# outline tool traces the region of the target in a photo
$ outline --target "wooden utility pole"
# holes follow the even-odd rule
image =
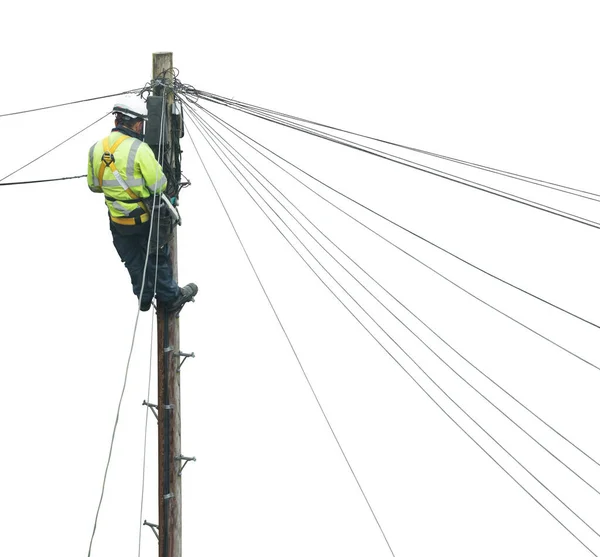
[[[158,404],[159,490],[159,557],[182,557],[182,511],[181,488],[181,423],[179,357],[179,320],[173,312],[168,312],[163,304],[159,304],[157,315],[158,383]],[[164,121],[166,128],[166,143],[163,147],[161,164],[172,169],[178,168],[177,159],[179,155],[179,144],[172,141],[173,113],[173,54],[167,52],[153,53],[153,80],[162,80],[164,85],[155,85],[153,94],[164,96]],[[169,255],[171,259],[174,280],[178,280],[176,225],[169,243]]]

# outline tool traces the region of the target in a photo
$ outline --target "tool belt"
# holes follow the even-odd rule
[[[159,208],[158,205],[154,210],[154,215],[152,227],[149,253],[155,253],[157,248],[160,249],[170,242],[174,233],[175,224],[174,220],[164,205]]]

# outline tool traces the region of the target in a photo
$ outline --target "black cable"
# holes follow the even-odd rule
[[[0,182],[2,182],[7,178],[15,174],[43,157],[56,149],[94,125],[99,122],[103,119],[107,117],[112,112],[108,112],[101,117],[90,124],[81,130],[72,135],[57,145],[31,161],[17,169],[0,179]],[[6,185],[1,183],[0,183],[0,185]]]
[[[484,377],[508,396],[530,414],[599,467],[600,463],[576,445],[526,406],[471,362],[447,342],[387,289],[326,235],[292,202],[275,186],[269,180],[269,184],[297,210],[309,223],[337,249],[393,299],[416,319],[449,348],[464,361]],[[253,142],[268,150],[268,149],[256,141],[204,108],[199,107],[206,112],[232,133],[233,133],[247,145],[270,162],[285,172],[309,190],[312,191],[307,185],[276,162],[257,149],[248,141],[244,137],[249,139]],[[343,265],[307,231],[307,232],[339,265],[343,267]],[[397,319],[400,323],[406,327],[406,325],[381,302],[376,298],[379,303]],[[455,373],[457,373],[450,366],[433,351],[432,352]],[[360,281],[345,269],[348,273],[364,287]],[[471,384],[466,382],[480,394]],[[423,342],[416,334],[415,336],[422,342]],[[187,108],[193,112],[191,107]],[[281,158],[271,151],[270,152]],[[465,380],[459,375],[464,382]],[[306,230],[299,222],[302,227]]]
[[[516,319],[475,295],[431,267],[419,259],[357,219],[311,188],[309,190],[329,204],[386,242],[420,264],[470,296],[480,302],[507,318],[555,346],[583,362],[600,371],[600,367],[573,352]],[[338,191],[275,153],[261,144],[257,142],[256,143],[279,158],[283,160],[291,166],[327,188],[358,204],[362,207],[370,211],[371,210]],[[300,183],[308,187],[301,182]]]
[[[292,115],[239,101],[235,101],[215,95],[210,96],[221,99],[221,103],[213,98],[207,99],[213,102],[227,106],[234,105],[242,105],[248,108],[290,119],[348,134],[419,153],[468,166],[507,177],[556,190],[569,195],[573,195],[594,201],[600,201],[600,194],[566,186],[552,182],[472,162],[410,146],[389,141],[366,135]]]
[[[555,516],[545,507],[509,473],[469,434],[447,413],[400,363],[380,342],[331,289],[306,260],[292,243],[267,214],[264,210],[247,190],[219,155],[217,155],[225,165],[250,197],[305,263],[344,307],[355,317],[359,323],[409,376],[441,410],[503,470],[554,518],[584,546],[594,555],[593,551],[588,547]],[[320,263],[271,206],[257,193],[263,201],[275,214],[317,262],[355,303],[425,375],[438,389],[500,447],[537,481],[589,528],[598,535],[593,529],[539,480],[521,464],[499,443],[446,393],[412,358],[409,354],[397,344],[394,340],[364,309],[348,292]],[[210,144],[206,136],[201,132],[206,141]],[[237,171],[243,175],[236,166]],[[255,188],[251,186],[255,192]]]
[[[361,493],[383,537],[392,556],[395,557],[393,550],[366,494],[361,485],[339,440],[303,366],[287,332],[263,284],[234,224],[232,219],[200,154],[193,140],[190,136],[193,145],[204,169],[233,229],[236,236],[267,300],[278,322],[300,368],[316,402],[339,449]]]
[[[597,489],[581,476],[527,432],[518,424],[473,386],[450,366],[432,349],[406,325],[374,295],[369,291],[363,283],[359,280],[324,247],[265,186],[261,182],[254,173],[247,168],[246,164],[242,163],[244,169],[252,175],[255,180],[259,183],[324,251],[354,279],[358,282],[360,286],[378,302],[429,350],[435,355],[452,371],[470,387],[502,414],[533,441],[600,496],[600,491]],[[425,372],[392,338],[364,309],[318,260],[310,251],[273,208],[252,185],[246,177],[246,181],[260,198],[282,222],[301,244],[327,273],[346,293],[375,323],[397,346],[401,350],[407,355],[419,369],[429,377]],[[232,151],[233,147],[208,124],[199,117],[198,121],[205,130],[209,130],[213,137],[213,142],[217,143],[213,136],[217,136],[221,145],[226,145],[229,152],[235,157],[238,162],[241,162],[238,156]],[[286,196],[277,188],[244,157],[240,155],[243,160],[285,198],[289,202]],[[294,204],[290,202],[302,215],[311,224],[320,232],[319,228],[314,225]],[[240,175],[244,175],[231,159],[226,155],[231,164],[233,164]],[[574,514],[596,534],[600,536],[597,532],[584,521],[575,513]],[[330,241],[338,250],[339,248],[334,243]],[[347,256],[352,262],[356,264],[352,259]],[[222,153],[222,147],[219,147]],[[329,240],[325,235],[321,233],[324,236]]]
[[[39,111],[65,106],[87,102],[97,100],[118,96],[134,93],[138,93],[141,89],[138,88],[118,93],[96,97],[75,101],[68,102],[54,105],[20,111],[10,113],[0,114],[0,117],[4,117]]]
[[[485,270],[418,234],[362,204],[352,198],[329,186],[318,180],[323,185],[357,205],[404,231],[438,249],[458,260],[483,273],[515,289],[552,307],[581,321],[596,328],[600,329],[600,325],[586,319],[545,299],[522,288],[490,272]],[[239,134],[249,139],[258,145],[294,167],[294,165],[282,157],[270,150],[262,144],[248,136],[210,111],[203,107],[196,105],[201,109],[223,125],[232,129]],[[303,182],[288,172],[282,167],[271,161],[305,187],[314,193],[314,191]],[[263,154],[246,141],[248,145],[262,155]],[[301,169],[296,168],[308,176],[317,180]]]
[[[261,184],[269,194],[319,246],[323,250],[394,318],[460,379],[534,442],[600,496],[600,492],[592,485],[574,470],[530,434],[459,373],[409,327],[374,294],[329,251],[281,202],[268,188]],[[240,162],[239,157],[243,160],[242,164],[247,171],[251,173],[256,181],[260,184],[262,182],[257,178],[256,173],[270,185],[282,197],[331,244],[397,302],[404,308],[408,309],[361,266],[325,234],[277,187],[241,154],[234,154],[235,148],[226,140],[208,123],[196,115],[203,127],[209,129],[213,135],[217,136],[221,144],[226,146],[227,150]],[[264,199],[258,192],[256,192],[275,214],[278,214]],[[297,239],[302,242],[288,226],[288,228]],[[325,269],[334,281],[338,281]],[[248,166],[252,168],[253,172],[249,170]]]
[[[59,178],[44,179],[40,180],[35,180],[19,182],[4,183],[0,183],[0,186],[7,186],[18,185],[38,183],[43,183],[48,182],[68,180],[72,179],[85,178],[87,175],[80,175],[78,176],[74,176]]]
[[[443,171],[437,169],[430,166],[415,162],[405,158],[390,154],[380,150],[364,146],[355,142],[343,139],[339,137],[314,130],[305,126],[293,125],[282,119],[268,117],[255,112],[243,110],[245,113],[312,135],[374,156],[438,177],[511,201],[557,216],[595,228],[600,229],[600,223],[538,202],[527,199],[523,197],[505,192],[496,188]]]
[[[292,124],[284,119],[272,117],[267,114],[245,109],[240,107],[239,110],[253,116],[303,132],[371,155],[435,176],[511,201],[521,204],[594,228],[600,229],[600,223],[538,202],[532,201],[517,195],[508,193],[498,189],[422,164],[376,149],[367,147],[352,141],[342,139],[336,136],[315,130],[305,126]],[[230,104],[226,105],[236,108]]]

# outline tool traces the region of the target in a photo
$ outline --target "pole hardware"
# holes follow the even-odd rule
[[[180,357],[183,356],[183,359],[179,365],[177,369],[178,373],[188,357],[193,358],[195,358],[195,354],[194,352],[190,353],[178,352],[174,352],[174,356]]]
[[[196,462],[196,457],[187,457],[183,455],[175,456],[175,460],[180,461],[184,461],[180,468],[179,473],[178,471],[178,476],[181,476],[184,468],[187,464],[188,462],[192,461]]]
[[[143,405],[149,407],[155,416],[158,422],[158,415],[157,411],[158,409],[158,405],[150,403],[148,403],[145,399],[142,404]]]
[[[159,410],[158,433],[159,460],[158,465],[158,513],[159,557],[182,557],[182,497],[181,478],[176,475],[181,464],[174,461],[174,456],[181,454],[180,375],[176,372],[181,359],[172,356],[179,351],[179,311],[169,312],[165,305],[159,303],[157,315],[157,402]],[[156,144],[149,144],[161,166],[167,170],[168,185],[165,193],[171,205],[175,208],[179,191],[178,184],[187,178],[181,176],[181,149],[179,141],[180,117],[173,113],[173,105],[176,101],[174,87],[177,73],[173,66],[173,57],[171,52],[153,53],[151,91],[150,99],[155,98],[150,104],[158,110],[152,112],[155,116]],[[177,232],[179,227],[171,221],[172,234],[169,239],[169,257],[173,271],[173,277],[177,282]],[[181,220],[176,209],[169,215],[175,220]],[[148,105],[149,122],[151,112]],[[147,134],[151,126],[147,124]],[[161,203],[167,205],[163,197]]]
[[[182,225],[181,217],[178,211],[174,206],[166,195],[162,192],[161,197],[162,203],[166,206],[174,221],[180,226]]]
[[[158,525],[150,523],[145,520],[144,519],[143,525],[148,526],[150,527],[157,538],[158,540],[159,538],[158,530],[159,526]]]

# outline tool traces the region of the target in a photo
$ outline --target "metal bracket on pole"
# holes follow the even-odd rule
[[[195,358],[195,354],[194,352],[190,353],[178,352],[174,352],[174,356],[180,357],[183,356],[183,359],[179,365],[177,369],[177,372],[179,372],[185,361],[188,357],[193,358]]]
[[[158,412],[157,414],[158,405],[150,403],[148,403],[145,399],[142,404],[143,405],[149,407],[155,416],[158,422]]]
[[[158,529],[159,531],[159,526],[155,524],[150,523],[145,520],[144,519],[143,525],[148,526],[150,527],[157,538],[157,539],[161,539],[159,537]]]
[[[179,473],[178,471],[178,476],[181,476],[184,468],[189,461],[196,461],[196,457],[187,457],[183,455],[175,456],[175,460],[180,461],[184,461],[180,468]]]

